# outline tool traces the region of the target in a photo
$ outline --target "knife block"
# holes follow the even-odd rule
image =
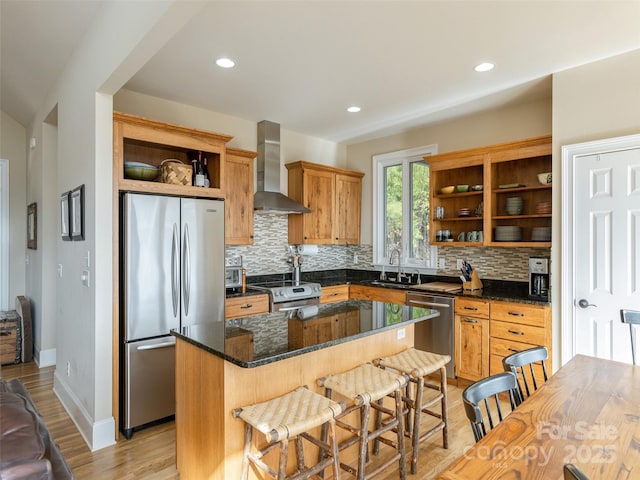
[[[463,290],[471,291],[483,289],[483,284],[479,277],[479,276],[476,270],[473,270],[471,274],[471,280],[462,283]]]

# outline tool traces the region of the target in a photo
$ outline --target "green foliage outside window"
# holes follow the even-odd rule
[[[429,165],[423,162],[411,162],[409,171],[404,173],[411,176],[408,183],[411,192],[407,192],[410,197],[409,205],[410,215],[410,224],[407,228],[410,236],[409,246],[410,248],[409,257],[417,259],[428,259],[429,219]],[[385,214],[384,251],[388,256],[392,249],[402,245],[403,223],[403,164],[384,167],[385,203]]]

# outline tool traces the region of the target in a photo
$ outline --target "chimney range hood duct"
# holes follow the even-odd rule
[[[262,121],[257,124],[258,149],[257,166],[257,190],[254,196],[254,213],[271,214],[291,214],[310,213],[310,210],[297,202],[280,193],[280,125],[276,123],[267,121]]]

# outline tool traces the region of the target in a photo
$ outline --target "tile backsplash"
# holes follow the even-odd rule
[[[528,281],[528,260],[530,256],[550,256],[550,248],[506,248],[484,247],[439,247],[438,257],[445,260],[445,268],[438,271],[438,275],[446,275],[458,277],[459,273],[456,269],[456,259],[465,259],[479,272],[481,278],[517,281]],[[255,214],[254,219],[254,244],[250,246],[226,246],[226,256],[242,255],[244,265],[249,276],[285,273],[290,272],[290,266],[286,263],[288,240],[288,215],[268,214]],[[317,255],[303,255],[302,271],[330,270],[348,268],[353,269],[374,270],[372,263],[373,249],[371,245],[319,245]]]

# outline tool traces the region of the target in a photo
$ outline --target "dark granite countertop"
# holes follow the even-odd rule
[[[371,335],[387,330],[429,319],[439,315],[435,310],[362,300],[348,300],[331,304],[322,305],[313,308],[307,307],[301,311],[278,312],[234,319],[226,322],[217,322],[187,326],[171,332],[175,336],[241,367],[252,368]]]
[[[549,301],[528,298],[528,282],[507,281],[488,279],[483,279],[483,289],[478,291],[464,291],[451,295],[462,297],[506,301],[537,305],[550,305]],[[357,283],[366,285],[372,280],[379,279],[379,272],[367,270],[343,269],[323,271],[302,272],[301,280],[317,282],[324,286],[328,286]],[[246,295],[252,295],[265,292],[251,290],[251,283],[259,283],[277,280],[290,279],[290,274],[276,274],[250,277]],[[421,275],[421,283],[436,282],[447,282],[460,285],[459,277],[436,275]],[[449,294],[437,292],[438,295],[449,295]],[[407,290],[406,285],[402,290]],[[415,291],[425,292],[417,289]],[[244,294],[233,294],[235,296]],[[390,286],[385,288],[395,288]]]

